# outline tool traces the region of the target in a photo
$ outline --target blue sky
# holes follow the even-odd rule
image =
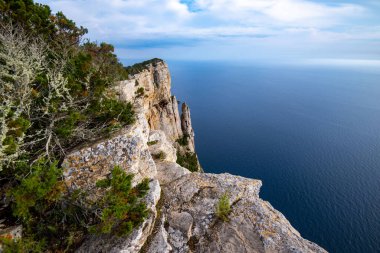
[[[123,59],[146,59],[156,57],[171,60],[225,60],[272,61],[295,61],[304,60],[334,62],[354,63],[356,61],[362,63],[380,63],[380,0],[185,0],[39,0],[38,2],[50,5],[53,11],[62,11],[77,23],[89,29],[89,37],[93,40],[110,42],[115,45],[119,57]]]

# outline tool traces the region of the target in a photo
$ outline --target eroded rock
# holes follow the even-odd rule
[[[163,223],[169,225],[161,228],[166,230],[168,238],[167,240],[174,252],[327,252],[315,244],[303,239],[280,212],[276,211],[269,203],[259,198],[259,190],[261,186],[261,181],[224,174],[219,175],[199,173],[190,173],[164,187],[164,203],[163,212],[168,219]],[[215,208],[221,196],[227,192],[233,210],[229,215],[229,221],[224,222],[217,218]],[[162,236],[159,232],[156,236]]]
[[[155,164],[152,158],[147,145],[149,134],[149,129],[145,118],[143,114],[138,114],[136,124],[120,131],[108,139],[99,141],[86,147],[77,150],[67,155],[62,166],[64,169],[64,176],[66,183],[70,189],[79,189],[90,191],[94,188],[97,181],[107,177],[115,166],[119,166],[128,173],[134,174],[134,183],[140,182],[145,178],[154,178],[157,172]]]

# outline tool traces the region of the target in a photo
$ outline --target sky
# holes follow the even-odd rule
[[[61,11],[76,23],[89,29],[88,37],[92,40],[100,42],[104,41],[114,44],[118,55],[122,60],[131,59],[147,59],[156,57],[169,60],[230,60],[253,61],[293,61],[330,62],[350,64],[361,63],[380,64],[380,0],[106,0],[40,0],[36,2],[49,5],[54,12]]]

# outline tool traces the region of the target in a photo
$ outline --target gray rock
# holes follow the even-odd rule
[[[261,186],[261,181],[224,174],[219,175],[198,173],[190,173],[164,187],[164,203],[163,212],[167,218],[165,223],[169,225],[165,228],[168,234],[168,241],[174,252],[327,252],[315,244],[303,239],[280,212],[276,211],[269,203],[259,198],[259,190]],[[215,211],[216,206],[220,198],[224,193],[228,194],[232,209],[228,222],[224,222],[217,218]]]
[[[189,213],[185,212],[172,212],[171,214],[170,212],[169,224],[174,230],[178,230],[185,236],[189,239],[191,235],[191,231],[193,223],[193,218]]]
[[[191,172],[187,169],[182,167],[176,163],[170,162],[158,162],[156,163],[157,173],[156,178],[159,180],[161,185],[165,185],[183,176],[184,175],[188,174]]]
[[[186,103],[183,103],[182,106],[181,125],[182,130],[184,135],[188,136],[188,139],[189,143],[188,147],[191,152],[194,152],[195,150],[194,137],[194,131],[192,127],[190,112],[190,110]]]

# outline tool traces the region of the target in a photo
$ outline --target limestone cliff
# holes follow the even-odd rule
[[[138,182],[145,178],[150,178],[150,190],[146,198],[149,215],[143,224],[126,237],[102,236],[93,235],[87,237],[83,244],[79,247],[78,252],[211,252],[326,252],[321,247],[302,238],[281,213],[275,210],[270,204],[259,197],[261,181],[225,174],[192,173],[187,169],[177,164],[177,156],[195,152],[194,136],[189,107],[183,103],[180,116],[177,100],[170,92],[171,84],[169,71],[165,62],[157,60],[145,65],[144,69],[118,84],[113,91],[117,93],[122,101],[129,101],[133,103],[137,114],[136,124],[121,130],[108,138],[78,149],[67,155],[63,164],[67,184],[71,189],[79,188],[86,189],[93,193],[91,197],[96,198],[99,193],[95,191],[95,182],[109,175],[114,165],[118,165],[128,173],[135,173],[134,181]],[[221,196],[226,193],[228,194],[232,209],[228,221],[222,222],[216,215],[216,205]]]

